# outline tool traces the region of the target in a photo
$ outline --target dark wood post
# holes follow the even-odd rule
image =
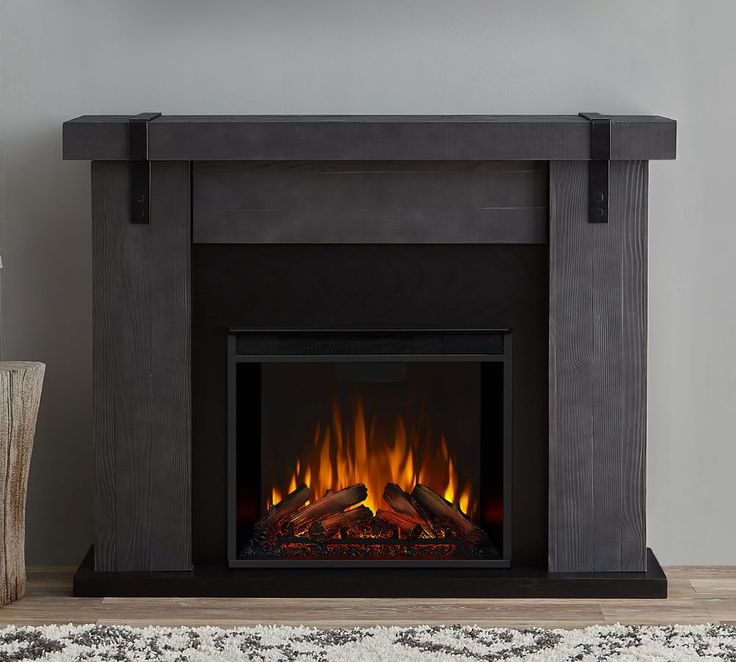
[[[645,502],[647,294],[647,209],[648,163],[644,161],[612,161],[610,172],[610,211],[608,223],[590,223],[588,207],[588,161],[554,161],[550,163],[550,403],[549,570],[562,572],[641,571],[646,569]]]
[[[190,518],[190,201],[190,162],[155,162],[151,170],[151,224],[131,224],[129,210],[128,162],[122,161],[97,161],[92,164],[94,379],[94,435],[97,475],[95,565],[97,571],[182,570],[191,569]]]

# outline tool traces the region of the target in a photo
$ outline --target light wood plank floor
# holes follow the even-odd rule
[[[71,579],[73,568],[30,568],[27,594],[23,599],[0,610],[0,625],[15,624],[85,623],[142,625],[213,625],[228,627],[258,624],[299,624],[319,626],[398,625],[455,623],[513,627],[536,626],[559,627],[582,627],[594,624],[612,623],[653,624],[736,623],[736,567],[666,567],[670,583],[670,597],[665,600],[587,600],[407,599],[301,599],[129,598],[71,598]]]

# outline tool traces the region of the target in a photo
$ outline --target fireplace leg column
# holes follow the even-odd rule
[[[557,572],[646,571],[645,500],[647,282],[647,209],[648,165],[646,161],[612,161],[610,173],[610,211],[608,223],[589,223],[588,162],[578,161],[550,162],[550,265],[549,518],[549,571]]]
[[[151,166],[151,203],[150,224],[132,224],[129,218],[129,163],[120,161],[95,161],[92,165],[94,394],[94,435],[97,477],[96,502],[95,569],[101,571],[187,570],[191,568],[190,515],[190,246],[190,164],[186,162],[154,162]]]

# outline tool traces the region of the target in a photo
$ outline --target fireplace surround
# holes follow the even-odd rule
[[[645,540],[646,383],[646,222],[649,160],[675,158],[675,121],[655,116],[468,116],[434,117],[162,116],[154,113],[135,116],[83,116],[64,124],[64,158],[92,160],[94,433],[97,474],[95,543],[74,578],[76,595],[487,596],[660,596],[666,595],[666,579]]]

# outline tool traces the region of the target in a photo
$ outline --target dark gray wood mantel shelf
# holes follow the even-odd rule
[[[149,160],[520,160],[590,160],[590,122],[576,115],[542,116],[466,116],[195,116],[163,115],[149,122]],[[675,158],[676,121],[658,116],[605,116],[611,119],[611,160],[647,160]],[[63,152],[65,159],[90,160],[126,160],[128,156],[128,116],[82,116],[64,123]]]
[[[676,158],[676,121],[659,116],[602,116],[610,120],[609,222],[590,223],[591,121],[580,116],[160,116],[148,122],[147,155],[150,165],[150,224],[130,223],[129,115],[79,117],[63,124],[63,158],[92,161],[94,380],[94,430],[97,470],[95,570],[118,573],[191,569],[191,255],[193,244],[527,244],[549,246],[549,504],[548,569],[552,573],[645,572],[647,561],[645,501],[646,451],[647,243],[648,161]]]

